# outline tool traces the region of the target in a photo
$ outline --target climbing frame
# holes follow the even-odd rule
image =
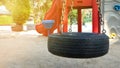
[[[86,0],[73,0],[74,1],[73,4],[73,8],[78,10],[78,32],[82,32],[82,21],[81,17],[82,19],[81,15],[82,17],[81,9],[93,8],[92,9],[92,32],[95,33],[100,33],[100,28],[99,19],[98,8],[97,1],[95,0],[88,0],[90,1]],[[63,32],[67,32],[68,31],[67,27],[68,29],[68,15],[70,11],[71,3],[72,5],[72,0],[67,0],[66,1],[66,10],[64,16],[63,28]]]

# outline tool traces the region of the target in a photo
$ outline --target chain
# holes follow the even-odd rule
[[[71,4],[70,15],[69,14],[70,19],[70,23],[69,32],[72,32],[72,27],[73,21],[72,21],[74,16],[73,13],[73,6],[74,0],[71,0],[72,3]]]
[[[106,33],[105,27],[104,24],[105,26],[104,18],[104,14],[102,15],[101,5],[101,1],[99,0],[98,1],[99,5],[98,3],[99,9],[99,16],[102,27],[102,33]],[[103,7],[103,9],[104,9],[104,8]]]
[[[62,27],[63,29],[62,24],[64,20],[64,16],[66,5],[66,0],[62,0],[63,4],[62,5],[62,13],[61,18],[60,29],[60,33],[64,32],[62,30]]]

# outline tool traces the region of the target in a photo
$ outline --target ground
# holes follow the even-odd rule
[[[0,68],[120,68],[120,50],[119,52],[120,45],[119,47],[120,42],[116,39],[117,40],[110,40],[110,46],[109,53],[104,56],[96,58],[86,59],[79,59],[67,58],[56,56],[48,52],[47,45],[47,41],[48,37],[43,36],[39,34],[34,30],[19,32],[13,32],[9,30],[4,30],[0,29],[0,62]]]

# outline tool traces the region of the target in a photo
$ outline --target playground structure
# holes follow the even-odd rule
[[[52,5],[50,9],[46,14],[44,18],[44,20],[54,20],[55,22],[51,29],[50,28],[50,33],[53,33],[56,28],[57,30],[57,32],[60,33],[60,25],[62,24],[63,26],[62,31],[64,32],[68,32],[68,17],[71,7],[72,2],[73,0],[66,0],[65,7],[62,6],[63,4],[62,0],[53,0],[53,1]],[[93,26],[92,27],[92,32],[95,33],[100,33],[100,26],[99,21],[98,6],[96,0],[88,0],[90,1],[82,0],[74,0],[73,4],[73,9],[77,9],[78,11],[78,32],[82,32],[82,22],[81,18],[82,12],[81,14],[81,9],[92,8],[92,20],[93,18],[92,23]],[[42,23],[38,24],[37,23],[36,28],[37,32],[43,34],[45,36],[49,35],[48,34],[48,30],[44,27]],[[65,11],[63,17],[64,15],[63,22],[61,22],[62,10],[64,7],[65,9]]]
[[[100,23],[101,20],[103,24],[102,16],[101,16],[99,21],[99,16],[101,12],[101,9],[99,12],[98,9],[101,3],[102,2],[98,0],[98,2],[95,0],[88,0],[90,1],[84,0],[53,0],[53,3],[51,8],[46,14],[44,20],[54,20],[54,24],[53,22],[51,22],[53,26],[50,28],[45,28],[46,26],[44,25],[48,25],[49,22],[45,21],[46,23],[36,25],[36,31],[46,36],[48,36],[48,42],[48,51],[55,55],[66,57],[75,58],[90,58],[99,57],[105,55],[107,52],[108,54],[109,46],[109,40],[108,36],[105,35],[105,30],[103,29],[101,34],[100,30],[101,32]],[[81,9],[85,9],[87,8],[92,8],[92,33],[83,33],[82,30],[82,17]],[[68,32],[68,17],[70,12],[71,14],[72,9],[77,9],[78,11],[78,32]],[[53,33],[56,28],[58,32],[59,33],[57,33],[51,34],[52,32]],[[48,34],[50,34],[52,35],[49,35],[49,37]]]

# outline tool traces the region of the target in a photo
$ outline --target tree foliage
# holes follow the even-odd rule
[[[20,21],[24,19],[22,18],[26,18],[30,15],[27,15],[29,14],[25,15],[26,13],[31,13],[31,15],[35,17],[34,18],[35,23],[38,23],[42,21],[44,17],[46,12],[48,11],[51,6],[52,2],[52,0],[26,0],[28,1],[24,0],[0,0],[1,3],[5,5],[10,12],[11,12],[13,17],[14,17],[14,21],[16,22],[17,21],[20,25],[21,22]],[[28,3],[30,2],[30,7],[29,7]],[[31,12],[29,12],[30,9],[29,8],[31,7]],[[16,19],[19,18],[22,17],[21,19]],[[23,13],[24,13],[24,15],[22,14]]]
[[[0,4],[3,5],[5,5],[8,10],[11,11],[13,10],[11,9],[13,9],[15,4],[15,0],[0,0]]]
[[[0,0],[0,5],[5,4],[5,1],[7,0]]]
[[[16,24],[20,24],[20,25],[24,24],[29,17],[30,13],[30,0],[0,0],[1,4],[5,5],[9,11],[10,11],[13,18],[13,20]]]
[[[31,0],[32,10],[33,8],[32,14],[33,12],[34,16],[35,23],[37,23],[41,22],[41,19],[42,21],[44,17],[46,12],[48,11],[51,6],[52,0]]]
[[[14,8],[12,8],[12,13],[13,19],[15,23],[20,25],[24,24],[29,17],[30,13],[30,4],[29,0],[15,0],[14,3]]]

